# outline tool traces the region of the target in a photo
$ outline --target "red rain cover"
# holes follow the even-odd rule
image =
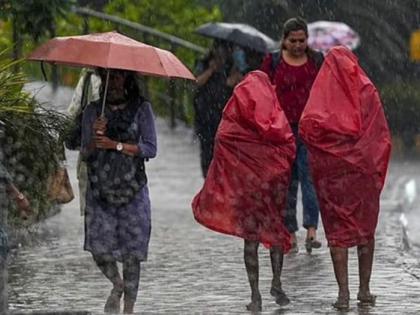
[[[320,206],[325,233],[330,246],[347,247],[363,244],[374,237],[379,211],[379,199],[384,183],[390,157],[391,145],[391,137],[377,90],[359,65],[356,57],[347,48],[339,47],[331,50],[327,56],[314,83],[311,93],[301,119],[299,132],[309,150],[309,160]]]
[[[213,230],[226,234],[235,235],[248,240],[258,241],[268,246],[274,245],[279,246],[286,252],[291,248],[290,236],[284,225],[285,201],[290,178],[291,165],[295,155],[295,140],[286,118],[279,104],[274,88],[271,84],[267,75],[260,71],[253,71],[247,75],[241,83],[237,85],[232,96],[226,106],[217,133],[213,159],[206,179],[203,188],[195,197],[192,204],[194,216],[199,223]]]

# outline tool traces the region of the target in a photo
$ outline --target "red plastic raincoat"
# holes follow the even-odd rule
[[[391,138],[379,96],[375,87],[361,68],[356,57],[347,48],[339,47],[331,50],[327,56],[314,83],[311,93],[301,119],[299,133],[308,147],[310,164],[320,206],[325,233],[330,246],[347,247],[364,244],[374,237],[379,211],[380,194],[384,184],[391,150]]]
[[[248,240],[258,241],[270,246],[279,246],[286,252],[291,248],[290,236],[284,224],[286,194],[289,185],[291,165],[295,155],[295,140],[286,118],[279,104],[275,91],[266,74],[260,71],[252,71],[244,79],[235,89],[233,95],[227,103],[217,133],[213,159],[202,190],[195,196],[192,205],[195,218],[201,224],[213,230],[226,234],[235,235]]]

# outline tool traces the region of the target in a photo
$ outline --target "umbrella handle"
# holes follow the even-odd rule
[[[104,117],[105,103],[106,103],[107,91],[108,87],[109,79],[110,70],[108,68],[107,70],[106,79],[104,93],[103,100],[102,104],[101,117]]]

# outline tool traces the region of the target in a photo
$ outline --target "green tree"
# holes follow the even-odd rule
[[[335,0],[318,0],[314,1],[302,0],[262,0],[258,1],[246,0],[234,0],[230,1],[210,0],[211,4],[219,4],[227,22],[240,21],[253,25],[274,38],[280,38],[282,24],[289,18],[295,16],[302,16],[309,22],[320,20],[328,20],[345,22],[358,32],[361,37],[361,45],[356,51],[363,66],[377,83],[384,83],[411,78],[416,75],[415,67],[410,62],[408,58],[408,43],[411,32],[420,26],[420,0],[355,0],[351,1]]]
[[[174,35],[202,46],[208,46],[210,41],[194,32],[199,25],[212,21],[220,21],[222,16],[218,6],[206,6],[202,5],[196,0],[114,0],[104,7],[104,11],[109,14],[118,16],[122,18],[148,26],[169,34]],[[178,81],[174,82],[175,86],[170,84],[164,80],[155,80],[147,78],[149,90],[149,95],[153,102],[155,110],[161,115],[168,115],[171,107],[176,113],[179,119],[189,122],[192,120],[192,112],[190,87],[185,83]],[[128,29],[117,27],[118,30],[125,34],[148,44],[170,50],[176,54],[182,61],[192,69],[196,60],[198,57],[196,52],[181,47],[171,46],[171,44],[157,37],[143,34],[139,34]],[[115,29],[115,25],[111,25],[99,20],[91,20],[88,27],[92,31],[107,31]],[[175,98],[176,108],[167,105]],[[175,93],[177,97],[172,97]]]
[[[15,63],[1,57],[0,66],[0,119],[5,125],[5,134],[0,139],[0,144],[5,154],[6,166],[14,179],[14,183],[30,198],[32,207],[38,212],[40,218],[52,207],[47,196],[47,182],[49,175],[53,173],[58,164],[58,158],[62,151],[61,137],[65,132],[64,128],[68,123],[66,118],[60,113],[43,108],[27,93],[22,90],[26,80],[23,74],[11,72]]]
[[[23,43],[25,39],[25,36],[29,36],[37,44],[42,36],[54,37],[56,34],[56,28],[55,23],[57,17],[64,17],[74,2],[71,0],[27,0],[23,1],[19,0],[0,0],[0,18],[10,21],[12,26],[13,59],[17,60],[21,58],[22,54]]]
[[[210,41],[194,33],[195,29],[200,25],[208,22],[221,20],[222,16],[218,6],[207,7],[202,5],[196,0],[115,0],[110,2],[104,9],[106,13],[119,16],[128,20],[142,24],[195,43],[200,45],[207,46]],[[157,38],[143,37],[139,38],[138,34],[130,34],[133,36],[153,45],[157,45],[164,48],[173,50],[176,49],[177,54],[183,61],[192,67],[195,57],[195,53],[181,48],[171,47],[166,43],[161,41]]]

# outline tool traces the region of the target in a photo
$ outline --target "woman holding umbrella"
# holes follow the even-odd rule
[[[168,51],[142,43],[116,32],[107,32],[79,36],[59,37],[50,40],[35,50],[28,59],[81,67],[100,68],[105,70],[99,71],[102,84],[100,101],[91,103],[84,111],[82,120],[81,153],[87,163],[88,171],[88,185],[86,195],[85,240],[84,248],[91,252],[96,263],[105,276],[113,283],[113,289],[105,304],[105,312],[118,314],[120,307],[120,299],[124,293],[124,313],[132,313],[136,299],[140,273],[140,262],[146,261],[151,228],[150,204],[144,162],[156,156],[156,137],[153,114],[151,104],[140,95],[135,73],[160,77],[196,80],[192,74],[175,55]],[[123,262],[123,277],[118,272],[117,261]]]
[[[88,165],[88,187],[86,197],[85,242],[84,248],[92,253],[94,261],[102,272],[114,285],[105,305],[105,313],[118,313],[120,308],[120,300],[124,292],[124,313],[132,314],[137,295],[140,273],[140,263],[146,260],[151,229],[150,204],[144,162],[148,159],[156,156],[156,137],[153,114],[151,104],[140,95],[134,72],[119,70],[110,70],[104,112],[102,116],[102,102],[94,102],[87,107],[83,115],[82,128],[82,143],[81,152]],[[123,277],[120,276],[117,266],[117,260],[123,264]],[[102,82],[106,82],[105,74],[101,72]],[[102,88],[102,98],[104,98],[104,88]]]

